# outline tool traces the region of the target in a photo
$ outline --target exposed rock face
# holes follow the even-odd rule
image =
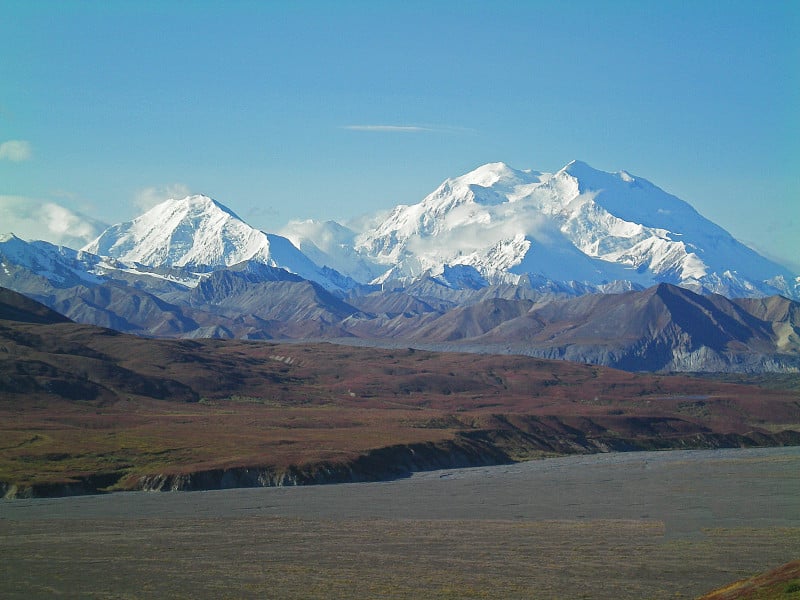
[[[347,463],[335,464],[327,463],[282,469],[250,467],[219,469],[183,474],[160,474],[141,477],[134,488],[149,491],[180,491],[245,487],[273,487],[387,480],[407,476],[416,471],[490,465],[512,462],[506,453],[489,443],[464,437],[452,442],[430,443],[394,446],[373,450]]]

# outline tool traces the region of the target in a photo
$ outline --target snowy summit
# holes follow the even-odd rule
[[[582,162],[574,160],[555,173],[516,170],[503,163],[490,163],[442,184],[418,204],[397,206],[383,223],[356,236],[356,250],[385,268],[376,281],[414,278],[426,272],[438,276],[448,267],[459,265],[472,268],[489,282],[515,282],[524,274],[540,280],[572,282],[601,287],[617,280],[644,286],[666,281],[701,291],[741,295],[791,292],[785,283],[793,280],[788,271],[735,240],[729,233],[700,215],[688,204],[638,176],[622,171],[615,173],[599,171]]]
[[[138,264],[150,267],[183,267],[200,273],[249,261],[280,268],[321,284],[328,289],[344,289],[354,284],[338,273],[320,268],[287,239],[279,235],[266,233],[252,227],[239,218],[233,211],[208,196],[194,195],[181,199],[169,199],[131,221],[111,226],[94,241],[83,248],[85,252],[111,258],[129,265]]]
[[[270,262],[270,244],[266,234],[249,226],[230,210],[209,197],[200,194],[180,199],[170,199],[158,205],[132,221],[112,226],[82,249],[93,254],[112,257],[127,263],[138,263],[149,266],[207,267],[228,266],[247,260]]]

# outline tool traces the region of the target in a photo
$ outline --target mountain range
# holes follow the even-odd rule
[[[798,298],[798,280],[788,270],[764,258],[695,211],[690,205],[647,181],[626,172],[606,173],[574,160],[556,173],[514,170],[503,163],[488,164],[457,178],[447,180],[418,204],[396,207],[373,227],[349,235],[333,222],[326,226],[312,222],[294,224],[286,234],[295,245],[322,261],[363,282],[365,266],[371,266],[374,283],[415,280],[426,273],[443,279],[455,287],[519,282],[525,276],[536,285],[599,291],[614,283],[640,289],[665,281],[700,292],[721,293],[730,297],[780,293]],[[322,247],[316,244],[321,237],[326,239]]]
[[[258,231],[220,203],[204,195],[168,200],[129,222],[115,225],[78,251],[40,241],[26,242],[10,234],[0,236],[0,285],[21,292],[73,320],[146,336],[266,339],[329,339],[355,343],[525,354],[603,364],[631,370],[738,371],[791,371],[800,369],[800,279],[781,266],[757,254],[681,200],[641,178],[625,172],[605,173],[575,160],[555,173],[516,170],[502,163],[492,163],[445,182],[416,205],[400,205],[359,232],[334,222],[296,221],[277,234]]]

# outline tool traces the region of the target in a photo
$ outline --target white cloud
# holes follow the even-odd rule
[[[192,194],[190,189],[187,185],[180,183],[167,184],[149,187],[139,191],[134,198],[134,205],[140,210],[144,212],[165,201],[171,199],[181,199]]]
[[[391,208],[386,208],[373,213],[368,213],[356,216],[348,220],[344,221],[344,225],[350,229],[358,233],[362,233],[379,227],[389,216],[393,209]]]
[[[0,195],[0,221],[2,229],[1,233],[13,233],[21,238],[29,240],[44,240],[56,244],[78,249],[95,239],[106,227],[104,223],[63,206],[52,202],[42,201],[21,196]]]
[[[15,162],[19,162],[29,160],[32,156],[32,148],[29,142],[22,140],[10,140],[0,144],[0,160],[9,160]]]

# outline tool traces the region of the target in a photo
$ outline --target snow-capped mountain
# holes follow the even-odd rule
[[[446,266],[467,265],[490,282],[515,282],[522,274],[545,280],[574,282],[601,287],[615,281],[628,281],[643,287],[666,281],[699,291],[745,296],[778,293],[797,295],[794,278],[786,269],[764,258],[734,239],[729,233],[700,215],[690,205],[647,181],[623,171],[612,173],[601,172],[580,161],[573,161],[555,173],[516,170],[502,163],[490,163],[454,179],[448,179],[418,204],[397,206],[381,224],[356,236],[355,249],[363,257],[385,267],[376,282],[417,277],[424,273],[441,274]]]
[[[248,225],[231,210],[207,196],[195,195],[180,199],[170,199],[160,204],[133,220],[110,227],[95,240],[82,249],[87,252],[116,259],[127,264],[137,264],[152,267],[182,267],[193,271],[204,272],[248,261],[252,261],[283,269],[307,279],[315,281],[330,289],[346,289],[355,284],[334,271],[319,267],[284,237],[263,232]]]
[[[112,257],[127,263],[138,263],[149,266],[175,266],[197,268],[232,265],[247,260],[255,260],[266,263],[270,261],[269,241],[266,234],[249,226],[231,211],[211,198],[199,194],[179,200],[167,200],[131,221],[115,225],[107,229],[95,240],[82,249],[93,254]]]
[[[94,272],[102,263],[100,257],[43,241],[27,242],[8,232],[8,234],[0,234],[0,283],[8,287],[13,287],[14,280],[34,274],[40,279],[59,287],[67,287],[83,284],[95,284],[101,282],[101,278]]]

